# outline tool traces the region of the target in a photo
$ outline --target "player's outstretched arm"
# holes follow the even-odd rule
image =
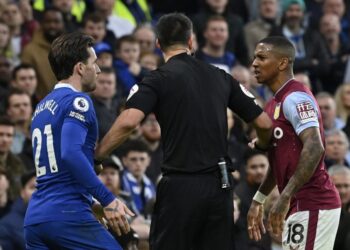
[[[320,161],[325,149],[324,148],[321,137],[318,127],[309,127],[300,133],[299,137],[303,144],[303,149],[302,149],[298,164],[295,172],[282,192],[277,202],[271,209],[269,216],[268,222],[274,234],[280,234],[283,230],[283,225],[285,217],[289,209],[290,200],[293,195],[306,183],[307,183],[314,173]]]
[[[95,158],[99,160],[103,160],[105,158],[116,148],[125,141],[128,137],[133,131],[140,123],[145,116],[143,112],[137,109],[131,108],[123,111],[119,116],[110,129],[101,141],[98,146],[95,153]]]
[[[261,239],[261,234],[266,232],[265,227],[263,223],[263,205],[264,201],[259,196],[257,199],[255,195],[254,197],[247,215],[248,227],[248,232],[250,239],[257,241]],[[266,196],[271,193],[271,191],[275,188],[276,184],[272,169],[273,168],[269,167],[268,172],[264,180],[258,190],[258,192],[262,194],[262,196]]]

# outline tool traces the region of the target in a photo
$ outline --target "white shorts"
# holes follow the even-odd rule
[[[303,211],[297,212],[288,217],[285,223],[282,235],[282,244],[284,250],[332,250],[333,248],[336,235],[339,223],[341,208],[327,210]]]

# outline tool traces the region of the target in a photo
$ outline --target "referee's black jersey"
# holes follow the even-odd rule
[[[164,157],[162,172],[171,171],[197,173],[210,170],[215,167],[220,157],[227,157],[227,106],[231,109],[245,121],[250,122],[261,114],[262,110],[255,102],[253,96],[228,74],[221,70],[184,53],[169,58],[167,63],[151,73],[131,89],[125,108],[134,108],[143,111],[145,115],[154,112],[160,125]]]

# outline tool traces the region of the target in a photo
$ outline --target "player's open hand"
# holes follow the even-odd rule
[[[253,200],[247,215],[248,225],[248,232],[250,239],[257,241],[261,239],[261,235],[266,232],[263,222],[263,212],[264,210],[263,205]]]
[[[268,230],[273,232],[272,233],[276,235],[281,235],[283,231],[284,224],[285,218],[288,212],[290,203],[290,199],[289,198],[285,198],[281,195],[275,204],[274,204],[269,213],[268,222]]]
[[[116,199],[103,209],[105,217],[106,221],[107,220],[108,224],[112,229],[114,231],[120,236],[123,232],[125,234],[130,231],[130,227],[127,219],[127,215],[132,216],[134,216],[134,213],[130,210],[127,207],[124,203],[117,199]]]

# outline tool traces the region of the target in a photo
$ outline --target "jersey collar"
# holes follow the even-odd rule
[[[63,83],[60,82],[56,84],[54,88],[54,89],[63,88],[69,88],[76,92],[78,92],[71,84]]]
[[[294,80],[294,78],[290,78],[292,79],[287,80],[277,91],[274,95],[275,98],[277,96],[280,91],[281,93],[281,91],[290,81]]]

